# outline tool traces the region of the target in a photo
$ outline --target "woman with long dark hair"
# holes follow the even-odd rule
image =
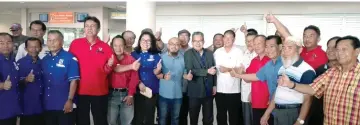
[[[135,96],[135,125],[153,125],[154,123],[155,108],[157,103],[159,88],[159,79],[155,76],[161,73],[161,58],[159,54],[160,52],[156,46],[156,38],[152,33],[148,32],[144,32],[140,35],[137,46],[131,54],[136,60],[140,59],[141,66],[138,71],[139,72],[140,82],[138,86],[139,90]],[[143,95],[139,92],[144,92],[149,90],[146,88],[150,88],[152,91],[152,97],[150,98]]]

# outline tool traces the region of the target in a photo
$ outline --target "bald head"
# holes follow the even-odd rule
[[[180,48],[180,40],[176,37],[171,38],[168,42],[167,47],[169,52],[173,55],[174,53],[176,56]]]

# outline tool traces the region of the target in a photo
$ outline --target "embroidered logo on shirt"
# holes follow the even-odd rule
[[[63,63],[64,60],[62,59],[60,59],[58,63],[55,65],[58,67],[65,67],[65,65]]]
[[[97,53],[103,53],[103,50],[100,46],[97,50]]]
[[[17,62],[13,62],[14,66],[16,70],[19,70],[19,68],[17,64],[15,63]]]
[[[152,55],[151,54],[149,58],[151,58],[146,60],[148,61],[154,61],[154,56]]]

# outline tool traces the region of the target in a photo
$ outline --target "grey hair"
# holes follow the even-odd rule
[[[193,36],[200,35],[204,41],[204,34],[202,32],[198,31],[194,32],[192,35],[192,39],[195,37]]]
[[[48,31],[48,34],[57,34],[63,42],[64,38],[64,37],[62,33],[58,30],[52,30]]]

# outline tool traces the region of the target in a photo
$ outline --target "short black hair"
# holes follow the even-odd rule
[[[213,41],[214,40],[216,36],[222,36],[223,38],[224,35],[220,33],[216,33],[213,37]]]
[[[40,45],[41,48],[42,46],[42,41],[39,39],[35,37],[29,37],[29,38],[25,40],[25,48],[29,47],[28,46],[28,42],[31,41],[37,41]]]
[[[319,28],[317,26],[313,25],[310,25],[304,28],[304,32],[307,30],[314,30],[318,36],[319,38],[321,34],[321,33]]]
[[[327,45],[331,42],[329,41],[335,40],[336,41],[342,37],[339,36],[335,36],[331,38],[327,41]]]
[[[247,32],[246,37],[251,36],[255,36],[259,35],[252,32],[249,33],[248,34]]]
[[[111,48],[112,46],[113,48],[114,40],[118,38],[122,39],[124,46],[125,44],[125,40],[122,35],[116,35],[112,40],[110,44]]]
[[[252,28],[248,29],[247,32],[248,34],[251,33],[258,35],[258,34],[257,30],[256,30]]]
[[[186,33],[188,36],[189,38],[191,35],[191,34],[188,30],[184,29],[182,31],[181,29],[178,33],[178,38],[181,34]]]
[[[271,35],[267,37],[266,38],[266,42],[268,40],[275,39],[277,45],[278,45],[282,44],[282,40],[280,36],[275,35]]]
[[[122,32],[121,36],[123,37],[125,34],[126,33],[128,32],[133,34],[134,35],[134,39],[136,39],[136,36],[134,32],[129,30],[125,30],[127,31]]]
[[[84,27],[85,27],[85,23],[89,20],[90,20],[96,23],[97,29],[99,30],[101,26],[100,22],[98,18],[94,16],[87,16],[85,19],[84,23]]]
[[[228,33],[231,33],[229,34],[233,35],[234,39],[236,36],[236,35],[234,31],[232,30],[226,30],[224,33],[224,35]]]
[[[45,32],[47,29],[46,25],[41,21],[39,20],[35,20],[31,22],[29,28],[31,30],[32,25],[36,24],[37,25],[41,25],[42,26],[42,30]]]
[[[141,48],[140,44],[141,40],[144,35],[149,35],[151,40],[150,43],[151,41],[151,45],[148,51],[149,53],[154,54],[159,54],[160,52],[157,47],[156,42],[157,41],[153,33],[149,32],[143,32],[140,36],[138,40],[138,44],[137,47],[134,48],[134,51],[139,54],[140,52],[141,54]]]
[[[267,36],[263,35],[259,34],[261,35],[256,35],[256,37],[254,39],[258,37],[263,37],[266,41],[266,37]]]
[[[349,35],[348,36],[342,37],[336,41],[336,43],[335,47],[337,47],[338,43],[342,42],[340,41],[348,40],[352,41],[351,46],[352,44],[353,49],[357,49],[360,48],[360,41],[357,37]]]
[[[12,35],[11,35],[8,33],[4,32],[0,32],[0,36],[9,36],[12,42],[13,42],[13,38]]]
[[[202,37],[203,41],[205,40],[204,35],[204,33],[200,31],[195,31],[192,35],[192,41],[194,37],[194,36],[199,35]]]

